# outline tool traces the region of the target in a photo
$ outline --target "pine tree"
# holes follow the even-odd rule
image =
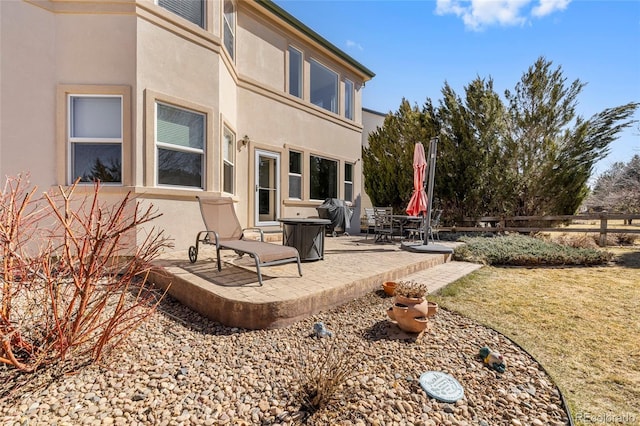
[[[524,73],[513,91],[505,91],[506,105],[494,90],[492,80],[477,78],[465,87],[465,98],[460,98],[446,82],[442,92],[443,98],[436,109],[428,98],[423,108],[411,107],[404,98],[397,112],[387,115],[383,126],[369,136],[369,148],[363,148],[363,168],[366,191],[375,206],[393,206],[396,211],[404,211],[413,191],[413,176],[412,161],[415,142],[426,144],[432,137],[439,137],[435,177],[434,197],[444,210],[443,221],[452,224],[468,216],[521,215],[529,216],[574,214],[589,193],[587,184],[596,163],[608,154],[610,145],[624,129],[635,123],[631,118],[640,105],[633,102],[605,110],[587,119],[576,114],[578,98],[585,84],[577,79],[569,84],[560,67],[554,68],[552,62],[541,57]]]
[[[567,86],[561,67],[552,68],[552,63],[540,57],[523,75],[514,92],[506,91],[505,95],[509,104],[508,130],[505,136],[505,154],[512,164],[507,173],[513,175],[515,205],[505,213],[516,215],[549,215],[574,214],[589,193],[587,184],[596,162],[608,155],[609,146],[623,129],[633,124],[631,117],[640,104],[632,103],[605,110],[586,120],[576,114],[577,99],[585,85],[577,79]]]
[[[435,191],[449,221],[460,220],[467,216],[482,216],[491,213],[499,188],[495,186],[496,174],[502,175],[501,159],[499,146],[504,120],[504,107],[493,87],[493,81],[477,78],[465,88],[464,102],[447,83],[442,91],[443,98],[438,109],[438,115],[442,124],[436,169],[436,178]]]
[[[363,148],[363,168],[365,188],[374,206],[392,206],[397,213],[403,213],[413,192],[413,156],[415,143],[423,143],[428,149],[428,141],[434,133],[430,128],[431,124],[426,122],[424,113],[416,106],[412,107],[407,100],[403,99],[397,112],[386,116],[383,127],[369,134],[369,148]]]

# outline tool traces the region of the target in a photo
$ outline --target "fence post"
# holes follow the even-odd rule
[[[607,212],[605,211],[600,214],[600,246],[602,247],[606,247],[607,241]]]

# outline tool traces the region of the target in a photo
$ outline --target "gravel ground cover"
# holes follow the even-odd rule
[[[559,392],[539,364],[505,337],[466,318],[442,309],[430,320],[430,330],[418,337],[400,331],[385,315],[393,300],[378,291],[282,329],[249,331],[226,327],[206,319],[167,297],[156,314],[132,335],[132,339],[104,364],[84,367],[71,374],[41,373],[29,376],[19,375],[6,368],[0,370],[0,424],[7,425],[200,425],[286,425],[303,423],[314,425],[565,425],[569,423]],[[334,399],[326,406],[311,414],[301,409],[303,383],[309,368],[322,362],[329,353],[351,367],[351,374],[338,389]],[[432,370],[446,372],[456,378],[464,388],[464,398],[453,404],[439,402],[423,392],[418,380],[421,373]],[[507,364],[506,373],[500,374],[486,367],[477,355],[481,346],[488,346],[503,353]],[[313,325],[321,320],[334,335],[321,339],[313,337]],[[29,380],[19,389],[14,385]]]

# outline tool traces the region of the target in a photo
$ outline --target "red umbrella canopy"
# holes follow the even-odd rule
[[[425,172],[427,164],[424,149],[422,143],[415,143],[413,166],[414,170],[414,191],[410,201],[406,210],[407,214],[412,216],[416,216],[427,211],[427,195],[425,191],[424,184]]]

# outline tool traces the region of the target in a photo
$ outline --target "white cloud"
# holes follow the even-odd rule
[[[354,48],[359,50],[362,51],[364,50],[361,44],[351,40],[347,40],[346,43],[346,47],[349,48]]]
[[[540,0],[540,4],[532,9],[532,15],[538,17],[542,17],[552,13],[558,10],[560,11],[566,9],[571,0]]]
[[[440,15],[453,14],[461,18],[468,29],[478,31],[493,25],[509,26],[522,25],[527,22],[529,13],[533,16],[538,17],[545,16],[558,10],[564,10],[571,0],[539,0],[538,4],[529,10],[532,0],[437,0],[436,13]]]

